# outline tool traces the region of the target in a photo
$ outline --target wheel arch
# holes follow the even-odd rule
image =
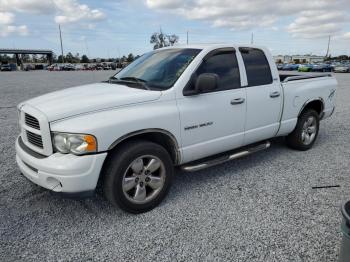
[[[116,140],[109,146],[108,151],[114,150],[120,145],[132,140],[139,139],[147,140],[161,145],[167,150],[171,157],[173,161],[174,165],[178,165],[180,163],[181,157],[178,143],[176,137],[170,132],[166,130],[162,129],[153,128],[151,129],[144,129],[132,132],[122,136]]]
[[[302,114],[301,113],[307,109],[312,109],[316,111],[319,115],[321,119],[322,118],[322,114],[324,110],[325,106],[324,100],[320,97],[319,98],[311,99],[308,100],[304,103],[299,112],[298,117]]]

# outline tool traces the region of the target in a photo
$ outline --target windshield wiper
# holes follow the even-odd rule
[[[146,83],[148,82],[146,80],[135,77],[127,77],[117,78],[113,77],[108,81],[112,82],[121,83],[136,83],[143,87],[143,88],[147,90],[151,90]]]
[[[128,80],[138,82],[146,83],[147,81],[143,79],[135,77],[123,77],[119,79],[122,80]]]

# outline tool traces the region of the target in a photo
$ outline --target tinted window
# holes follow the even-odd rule
[[[163,90],[170,88],[177,80],[201,50],[199,49],[180,49],[172,48],[170,49],[161,49],[147,53],[137,59],[125,68],[116,74],[114,78],[120,79],[127,78],[137,78],[144,82],[151,88],[155,88]]]
[[[225,90],[229,89],[240,88],[240,78],[238,65],[235,53],[234,51],[227,51],[218,53],[203,61],[197,70],[196,75],[198,76],[203,73],[213,73],[219,76],[218,86],[218,90]]]
[[[264,85],[272,83],[272,76],[269,64],[263,51],[258,49],[248,48],[240,48],[241,53],[242,55],[246,70],[248,82],[248,86],[255,86]]]

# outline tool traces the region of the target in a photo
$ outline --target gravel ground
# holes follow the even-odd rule
[[[75,85],[105,80],[112,72],[0,72],[0,255],[2,261],[43,261],[70,260],[79,261],[94,260],[139,261],[153,260],[164,261],[177,260],[214,261],[336,261],[341,238],[340,225],[340,204],[350,198],[349,162],[350,150],[350,74],[336,74],[340,87],[337,94],[337,109],[332,118],[322,121],[319,136],[312,150],[301,152],[288,149],[280,138],[273,142],[271,149],[237,160],[195,173],[176,172],[176,177],[168,197],[158,208],[142,215],[130,215],[112,207],[100,197],[84,200],[61,199],[53,196],[47,191],[27,181],[20,173],[15,163],[14,141],[18,133],[17,118],[15,105],[21,101],[47,92]],[[311,187],[325,185],[342,185],[337,188],[315,189]]]

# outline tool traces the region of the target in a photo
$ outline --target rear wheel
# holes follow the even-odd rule
[[[165,197],[170,187],[173,175],[173,168],[172,161],[167,151],[160,145],[151,142],[139,140],[127,143],[122,146],[115,152],[112,155],[108,161],[104,176],[103,188],[105,196],[112,204],[117,205],[122,209],[128,212],[135,213],[139,213],[149,211],[158,205]]]
[[[319,127],[319,115],[315,110],[309,109],[301,113],[301,115],[299,116],[297,124],[293,132],[288,135],[286,139],[288,146],[294,149],[304,151],[310,149],[313,145],[318,135]]]

